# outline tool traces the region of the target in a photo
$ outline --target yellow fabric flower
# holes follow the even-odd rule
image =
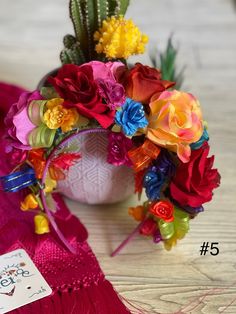
[[[39,214],[34,217],[35,231],[35,233],[41,235],[47,233],[49,233],[50,232],[48,220],[49,219],[45,218],[47,217],[41,214]]]
[[[111,16],[113,17],[107,19],[103,21],[102,26],[99,30],[95,32],[94,36],[94,40],[98,42],[95,48],[97,53],[104,53],[107,58],[127,58],[132,55],[144,53],[145,49],[145,45],[148,41],[148,37],[140,32],[139,28],[134,24],[132,20],[126,20],[121,16],[117,17]]]
[[[32,209],[36,209],[38,207],[38,203],[36,198],[34,194],[30,193],[31,194],[28,194],[25,198],[23,202],[21,202],[20,207],[22,211],[26,211]]]
[[[44,114],[44,121],[48,128],[52,129],[56,129],[61,128],[63,132],[67,132],[71,130],[75,125],[79,119],[79,115],[76,109],[74,108],[66,108],[62,105],[64,101],[63,99],[59,98],[55,98],[53,99],[48,101],[47,104],[47,109],[45,113]]]

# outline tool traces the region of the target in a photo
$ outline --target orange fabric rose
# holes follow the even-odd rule
[[[148,119],[149,123],[147,129],[147,138],[158,145],[166,148],[177,153],[178,156],[182,162],[188,162],[191,154],[190,144],[198,141],[202,135],[203,131],[203,123],[201,110],[199,102],[193,95],[175,90],[170,92],[166,91],[162,93],[159,97],[154,96],[150,104],[150,109],[151,111]]]
[[[174,219],[173,212],[174,214],[174,208],[173,204],[168,201],[162,200],[164,201],[159,201],[151,206],[149,210],[153,215],[167,222],[172,222]]]
[[[155,94],[159,94],[175,84],[176,83],[172,82],[161,80],[161,72],[153,67],[145,66],[140,63],[136,63],[134,67],[126,72],[124,81],[124,86],[126,89],[126,93],[128,97],[136,101],[140,102],[144,104],[149,104],[151,97]]]

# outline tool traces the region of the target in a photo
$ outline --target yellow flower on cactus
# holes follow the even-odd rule
[[[139,28],[136,26],[132,20],[125,20],[122,16],[116,17],[113,16],[103,21],[101,28],[94,33],[94,39],[97,43],[95,49],[97,53],[104,53],[108,59],[123,58],[125,59],[132,55],[136,54],[140,54],[144,53],[145,49],[145,45],[148,41],[148,37],[140,32]]]
[[[46,107],[47,105],[47,109],[44,115],[44,121],[48,128],[52,129],[56,129],[61,128],[63,132],[67,132],[71,130],[75,125],[79,119],[79,115],[76,109],[74,108],[67,108],[63,107],[63,104],[64,100],[60,98],[55,98],[53,99],[48,101]]]

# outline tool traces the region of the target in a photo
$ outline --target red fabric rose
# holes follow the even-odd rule
[[[174,207],[172,203],[168,201],[162,200],[164,201],[159,201],[155,203],[150,207],[149,211],[155,216],[167,222],[172,222],[174,219],[173,213],[174,211]]]
[[[57,73],[56,77],[50,77],[48,81],[52,84],[57,92],[65,101],[65,106],[70,107],[76,107],[79,113],[84,116],[88,118],[94,118],[100,123],[103,128],[107,128],[113,123],[114,119],[115,111],[110,109],[107,105],[102,103],[102,99],[99,93],[98,85],[94,79],[93,74],[93,68],[89,65],[85,65],[79,66],[71,64],[63,66]]]
[[[157,69],[142,65],[141,63],[136,63],[134,67],[126,72],[124,79],[124,86],[126,90],[127,96],[137,101],[147,104],[150,102],[151,97],[155,94],[159,95],[159,94],[175,84],[176,83],[172,82],[161,80],[161,72]]]
[[[210,148],[207,142],[198,150],[192,150],[190,160],[188,163],[184,163],[180,162],[173,180],[170,185],[170,192],[173,199],[177,201],[181,206],[186,206],[197,207],[202,205],[203,203],[208,202],[212,199],[213,192],[212,191],[219,186],[220,182],[220,176],[217,169],[212,169],[214,161],[214,156],[207,158]]]
[[[155,231],[156,233],[157,228],[157,224],[153,219],[149,218],[143,223],[143,224],[140,229],[140,234],[146,235],[147,236],[154,235]]]

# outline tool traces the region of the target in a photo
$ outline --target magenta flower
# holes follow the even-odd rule
[[[99,91],[102,98],[104,98],[108,106],[112,109],[114,109],[121,106],[125,103],[126,98],[125,95],[125,91],[123,86],[115,81],[108,79],[107,80],[101,79],[97,79],[97,82],[99,87]]]
[[[35,91],[30,93],[26,92],[22,93],[17,103],[13,104],[10,109],[4,120],[9,141],[9,145],[19,149],[30,149],[28,142],[28,136],[31,131],[36,127],[30,120],[28,114],[28,106],[32,100],[41,100],[42,96],[40,95],[39,91]]]
[[[125,165],[131,167],[132,165],[127,153],[132,147],[132,141],[121,133],[110,132],[108,136],[108,142],[109,140],[108,147],[108,153],[107,162],[116,166]]]

